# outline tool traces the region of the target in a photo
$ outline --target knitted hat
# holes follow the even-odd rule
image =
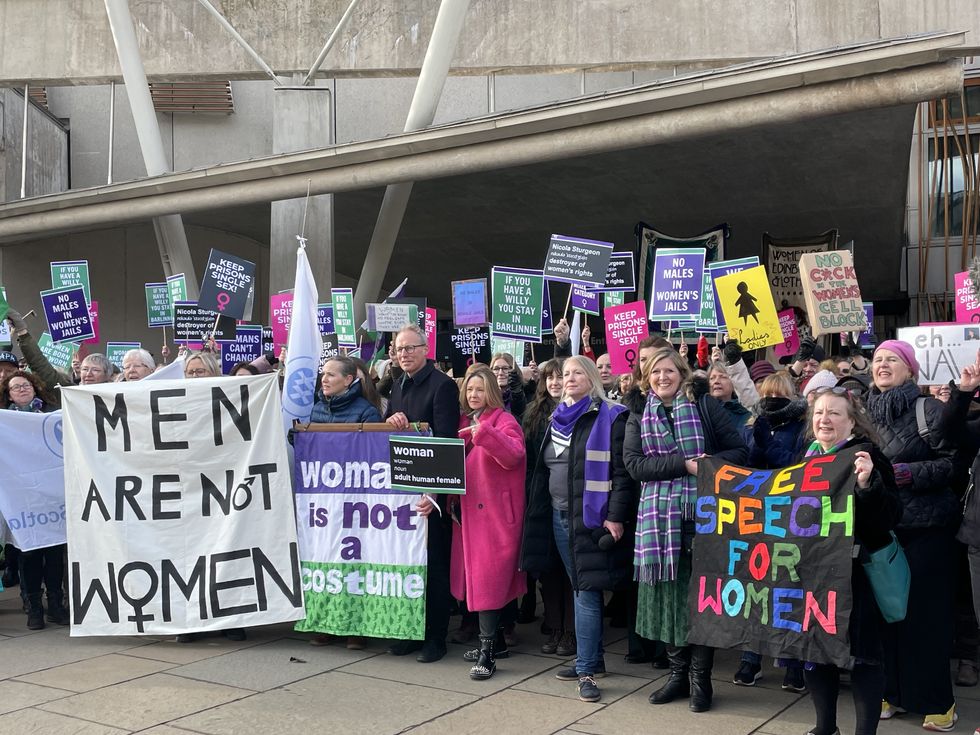
[[[810,392],[822,388],[833,387],[837,385],[838,379],[836,375],[829,370],[820,370],[813,375],[807,383],[802,392],[803,397],[807,397]]]
[[[912,346],[905,342],[897,340],[885,340],[878,345],[875,350],[876,355],[878,350],[885,349],[892,352],[900,357],[910,370],[913,378],[917,380],[920,366],[916,358]]]
[[[774,366],[766,360],[756,360],[749,368],[749,373],[753,382],[758,382],[768,376],[776,372]]]
[[[19,360],[12,352],[8,351],[0,351],[0,362],[9,362],[15,365],[19,365]]]

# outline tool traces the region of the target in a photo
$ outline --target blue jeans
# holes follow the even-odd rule
[[[574,592],[574,608],[577,655],[575,669],[579,675],[594,674],[597,669],[604,670],[602,633],[603,629],[603,592],[599,590],[579,590]],[[569,540],[569,517],[566,511],[553,510],[553,529],[554,541],[570,580],[574,578]]]

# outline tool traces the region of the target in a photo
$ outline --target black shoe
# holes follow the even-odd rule
[[[244,628],[234,628],[222,631],[223,636],[232,642],[240,642],[246,640],[246,634]]]
[[[626,664],[640,664],[649,663],[654,660],[652,656],[642,652],[635,653],[628,653],[623,657]]]
[[[799,666],[787,666],[781,688],[785,691],[790,691],[796,693],[803,693],[807,690],[804,679],[803,668]]]
[[[39,630],[45,627],[43,606],[42,606],[40,594],[30,594],[25,601],[27,605],[27,626],[29,630]]]
[[[176,635],[176,642],[181,643],[189,643],[195,641],[198,637],[198,633],[184,633]]]
[[[712,647],[700,645],[691,645],[690,679],[690,696],[689,709],[693,712],[705,712],[710,710],[713,696],[713,690],[710,676],[713,664],[714,651]]]
[[[555,678],[564,681],[578,681],[582,675],[577,672],[574,666],[560,669],[555,673]],[[594,678],[603,678],[608,674],[603,663],[596,667],[597,670],[590,675]]]
[[[572,632],[565,632],[559,641],[556,650],[556,654],[563,657],[572,656],[577,654],[577,640],[575,634]]]
[[[670,703],[676,699],[689,696],[690,690],[689,670],[690,666],[690,647],[686,646],[679,648],[669,648],[667,653],[670,664],[670,672],[664,685],[649,696],[650,703],[658,705]]]
[[[471,669],[469,674],[471,679],[476,680],[485,680],[491,678],[495,670],[495,661],[493,648],[494,640],[494,636],[481,636],[480,639],[481,646],[478,659]]]
[[[735,685],[751,687],[761,678],[761,665],[744,660],[740,662],[739,667],[734,675],[732,680]]]
[[[540,652],[551,655],[556,653],[558,645],[562,636],[558,631],[553,631],[548,640],[541,647]]]
[[[593,675],[582,675],[578,680],[578,691],[580,700],[586,702],[597,702],[601,699],[601,694]]]
[[[419,651],[423,646],[423,642],[414,640],[403,640],[394,642],[387,650],[390,655],[403,656]]]
[[[422,645],[421,649],[416,658],[419,663],[432,663],[440,660],[445,656],[447,651],[445,643],[433,640],[428,640]]]
[[[68,610],[63,607],[53,607],[49,606],[46,617],[48,622],[64,626],[70,625],[70,616]]]

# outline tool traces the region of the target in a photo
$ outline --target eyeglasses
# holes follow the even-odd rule
[[[26,382],[25,383],[13,384],[8,384],[8,391],[21,391],[25,390],[32,389],[32,385]]]
[[[835,395],[850,397],[852,394],[850,390],[843,386],[827,386],[823,387],[817,388],[812,392],[818,396],[829,392]]]
[[[185,371],[185,376],[196,377],[205,377],[211,375],[211,371],[207,369],[203,368],[197,369],[192,369]]]
[[[505,373],[510,371],[510,368],[505,366],[501,366],[499,367],[495,367],[491,368],[491,371],[495,373]]]
[[[397,354],[412,354],[417,348],[427,347],[423,344],[417,344],[415,345],[405,345],[394,349]]]

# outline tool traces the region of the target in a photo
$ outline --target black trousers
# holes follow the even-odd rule
[[[856,718],[854,735],[875,735],[881,711],[881,702],[884,690],[884,672],[880,664],[871,665],[857,664],[851,672],[851,686]],[[839,691],[839,669],[834,666],[821,664],[816,666],[811,670],[804,670],[804,678],[811,695],[816,713],[816,725],[811,731],[816,735],[831,735],[838,726],[837,719],[837,703]]]
[[[43,582],[49,601],[55,600],[60,603],[63,599],[62,590],[62,580],[64,572],[64,556],[66,545],[60,544],[55,546],[20,552],[19,562],[22,591],[24,595],[40,595]]]
[[[442,515],[434,513],[428,517],[427,549],[428,559],[426,593],[426,613],[425,640],[445,645],[447,636],[450,616],[450,559],[451,539],[450,530]]]

